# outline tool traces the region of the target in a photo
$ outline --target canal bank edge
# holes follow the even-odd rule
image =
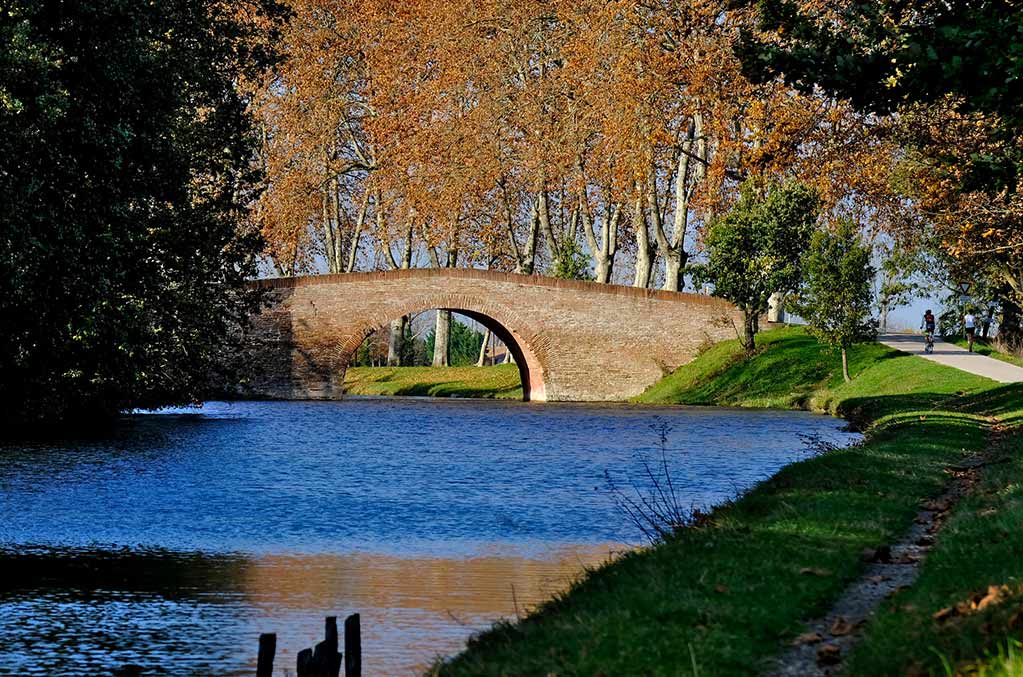
[[[862,446],[822,454],[789,466],[664,544],[635,551],[587,573],[568,590],[514,623],[501,623],[473,638],[465,652],[434,667],[433,675],[604,674],[741,675],[762,673],[804,631],[805,621],[825,612],[865,567],[864,553],[894,542],[908,531],[922,504],[942,494],[950,481],[946,470],[991,447],[991,435],[997,433],[993,461],[980,467],[979,486],[953,508],[913,586],[890,597],[865,629],[865,638],[845,661],[848,674],[945,674],[945,666],[1005,663],[1023,629],[1022,557],[1023,471],[1018,432],[1023,422],[1023,385],[1005,386],[872,344],[856,347],[850,356],[854,382],[843,384],[837,358],[798,328],[765,332],[756,356],[744,360],[735,342],[720,343],[649,390],[638,401],[733,406],[809,408],[844,416],[868,434]]]

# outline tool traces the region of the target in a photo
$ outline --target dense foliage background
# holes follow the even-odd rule
[[[930,0],[885,0],[870,3],[845,1],[824,4],[807,0],[737,0],[733,5],[755,7],[755,30],[747,27],[735,45],[746,75],[756,82],[783,79],[799,91],[823,91],[848,100],[861,112],[888,116],[892,138],[896,138],[905,156],[895,187],[914,203],[916,215],[894,230],[904,246],[917,246],[936,258],[934,267],[947,269],[950,279],[984,305],[999,307],[1000,339],[1014,351],[1023,349],[1023,110],[1020,106],[1023,90],[1023,6],[1012,0],[979,0],[975,2],[934,2]],[[952,304],[952,315],[961,317],[965,309]]]
[[[226,5],[214,0],[163,0],[143,3],[132,0],[13,0],[0,9],[0,375],[0,420],[11,422],[88,417],[126,409],[196,401],[211,381],[234,328],[250,303],[242,289],[245,276],[253,272],[259,237],[239,230],[257,178],[252,167],[255,134],[236,85],[250,72],[266,64],[276,7],[268,1]]]

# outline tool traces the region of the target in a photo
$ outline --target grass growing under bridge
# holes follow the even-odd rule
[[[345,373],[344,392],[355,395],[388,396],[422,396],[500,399],[523,399],[523,393],[518,367],[513,364],[481,367],[350,367]]]

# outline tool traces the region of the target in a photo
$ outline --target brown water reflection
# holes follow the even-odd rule
[[[453,560],[438,557],[408,558],[370,554],[303,556],[267,556],[247,567],[244,590],[262,615],[256,623],[260,631],[278,631],[278,668],[291,668],[297,651],[322,639],[322,616],[359,611],[362,615],[364,659],[370,674],[400,675],[421,673],[435,657],[460,651],[469,632],[483,629],[499,618],[513,618],[563,590],[587,568],[602,563],[624,546],[610,545],[554,548],[546,558],[536,559],[498,555]]]
[[[468,635],[501,618],[515,618],[566,587],[587,568],[601,563],[625,547],[609,544],[598,546],[559,546],[530,558],[501,553],[502,548],[481,546],[485,556],[460,558],[395,556],[370,553],[254,556],[190,554],[151,550],[131,551],[54,550],[0,551],[0,675],[105,674],[130,662],[145,668],[145,674],[204,675],[252,675],[259,632],[278,633],[277,675],[293,674],[296,652],[321,640],[325,615],[362,614],[364,661],[367,675],[408,675],[420,673],[438,656],[459,652]]]

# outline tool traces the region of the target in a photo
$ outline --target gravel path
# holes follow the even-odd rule
[[[885,334],[878,337],[879,342],[900,351],[916,355],[935,362],[1004,383],[1023,382],[1023,368],[989,357],[974,353],[970,353],[967,349],[936,339],[933,353],[929,354],[924,353],[925,341],[923,335],[911,334]]]
[[[819,677],[839,674],[849,649],[861,638],[863,628],[884,599],[911,585],[916,579],[920,565],[934,541],[934,535],[940,528],[949,511],[975,480],[981,459],[974,459],[948,470],[953,478],[948,490],[939,498],[925,501],[908,534],[896,544],[865,551],[862,556],[868,563],[861,577],[852,583],[825,616],[810,621],[805,630],[767,673],[774,677]]]

